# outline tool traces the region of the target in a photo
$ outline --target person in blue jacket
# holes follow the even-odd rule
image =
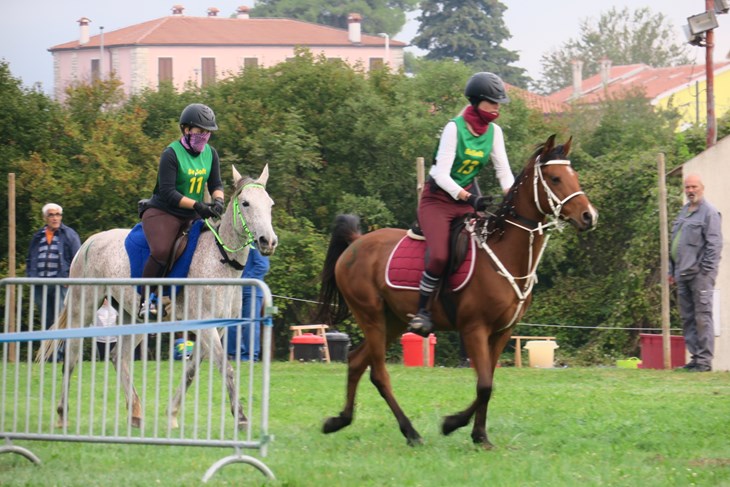
[[[26,261],[26,276],[37,278],[69,278],[70,265],[81,244],[79,235],[74,229],[62,223],[63,211],[62,207],[55,203],[48,203],[42,207],[42,213],[46,224],[32,236]],[[54,322],[56,317],[55,313],[57,308],[60,312],[67,290],[66,286],[57,286],[47,285],[46,305],[43,309],[43,286],[35,286],[33,298],[38,308],[41,312],[41,325],[43,329],[51,326]]]
[[[254,319],[262,317],[263,296],[259,289],[252,286],[244,286],[242,293],[242,318],[247,321],[241,327],[241,332],[240,354],[241,360],[260,360],[260,323]],[[243,272],[242,278],[258,279],[263,281],[270,268],[269,257],[263,255],[252,246]],[[233,326],[228,329],[227,352],[230,360],[236,359],[237,327]],[[249,350],[249,336],[252,325],[254,334],[254,345],[253,350]],[[254,320],[250,318],[253,306]],[[255,299],[253,293],[256,293]]]

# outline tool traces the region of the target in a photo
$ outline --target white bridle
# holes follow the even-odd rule
[[[539,155],[534,162],[533,188],[534,202],[536,207],[541,214],[553,218],[545,224],[541,222],[534,228],[530,228],[510,220],[505,221],[529,233],[529,247],[528,266],[529,272],[526,276],[516,277],[509,272],[487,243],[487,239],[479,235],[476,231],[476,220],[470,220],[465,226],[475,241],[490,257],[498,268],[498,273],[507,279],[519,300],[513,316],[509,323],[497,332],[508,329],[514,325],[522,310],[527,299],[530,295],[537,280],[536,272],[551,234],[544,232],[554,227],[561,231],[563,224],[560,220],[560,214],[564,205],[574,197],[585,194],[583,191],[576,191],[561,200],[550,188],[545,180],[541,168],[550,165],[565,165],[570,166],[570,161],[563,159],[551,160],[539,165]],[[539,202],[538,187],[538,179],[545,192],[551,212],[547,212],[543,210]],[[533,262],[533,245],[536,234],[541,235],[545,233],[545,238]],[[517,283],[520,278],[525,282],[521,288]]]
[[[557,219],[560,215],[563,205],[576,196],[586,194],[582,191],[575,192],[561,200],[554,193],[547,184],[543,175],[542,170],[537,170],[543,166],[558,165],[562,165],[571,166],[571,160],[559,159],[548,161],[542,164],[539,163],[540,158],[539,154],[535,161],[535,168],[533,180],[533,191],[535,204],[538,210],[544,215],[549,215],[549,213],[543,210],[539,202],[538,189],[537,183],[539,179],[546,194],[550,208],[552,216]]]

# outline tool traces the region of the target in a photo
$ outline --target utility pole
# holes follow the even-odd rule
[[[706,32],[705,44],[706,50],[706,87],[707,109],[707,129],[706,148],[708,149],[716,144],[717,140],[716,120],[715,115],[714,86],[714,69],[713,62],[714,40],[714,31],[711,29]],[[706,6],[706,11],[715,11],[715,0],[705,0]]]

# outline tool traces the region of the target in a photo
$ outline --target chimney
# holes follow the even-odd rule
[[[173,5],[172,10],[172,15],[177,16],[181,16],[183,15],[184,7],[185,6],[181,5],[177,4],[179,5]]]
[[[601,60],[600,70],[601,80],[604,88],[608,86],[610,80],[610,76],[611,68],[612,63],[610,59],[604,57]]]
[[[80,26],[80,33],[79,44],[84,45],[88,43],[90,38],[89,35],[89,24],[91,20],[85,17],[83,17],[77,20]]]
[[[572,61],[573,87],[573,93],[571,97],[573,99],[580,97],[582,93],[582,72],[583,62],[577,59]]]
[[[350,13],[348,16],[348,40],[353,43],[361,44],[361,22],[362,18],[360,14],[356,13]]]
[[[208,7],[207,13],[208,17],[217,17],[217,16],[220,11],[218,8],[214,7],[210,7],[209,9]]]
[[[239,6],[237,9],[237,18],[240,19],[249,19],[249,7],[245,6]]]

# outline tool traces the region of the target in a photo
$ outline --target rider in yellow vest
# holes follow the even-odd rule
[[[502,81],[496,74],[481,71],[470,78],[465,89],[465,96],[470,102],[461,115],[448,122],[442,132],[434,163],[429,172],[430,178],[423,190],[418,209],[418,220],[426,240],[426,266],[420,282],[418,310],[409,323],[409,331],[425,336],[433,328],[429,307],[430,298],[445,270],[448,259],[448,241],[451,222],[475,210],[482,211],[486,208],[487,200],[477,194],[473,181],[490,159],[503,191],[507,192],[515,181],[507,157],[502,129],[493,122],[499,115],[500,105],[509,101]]]
[[[206,105],[196,103],[187,106],[180,115],[179,123],[182,135],[180,139],[173,142],[163,151],[160,159],[156,185],[153,194],[141,216],[143,230],[150,249],[150,255],[143,269],[142,278],[163,277],[174,242],[180,231],[196,218],[219,218],[224,210],[224,189],[220,173],[220,164],[217,152],[208,143],[212,131],[218,130],[214,112]],[[155,297],[151,294],[149,302],[143,302],[139,312],[141,320],[148,311],[151,316],[157,316],[158,308]],[[214,203],[204,203],[203,198],[206,187],[213,198]]]

